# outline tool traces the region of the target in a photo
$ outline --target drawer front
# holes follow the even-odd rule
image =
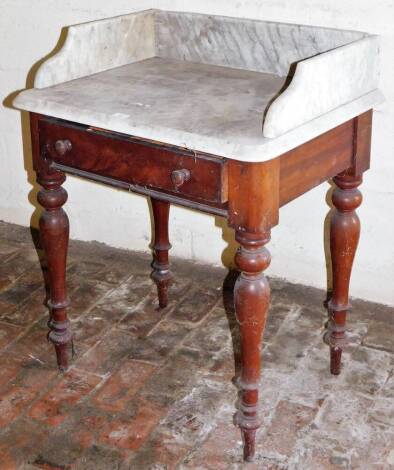
[[[192,198],[213,203],[223,203],[227,201],[226,166],[226,160],[210,156],[134,138],[89,127],[47,120],[41,120],[39,131],[41,149],[46,148],[51,159],[55,162],[65,166],[147,188],[162,190],[178,195]]]

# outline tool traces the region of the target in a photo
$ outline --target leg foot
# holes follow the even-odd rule
[[[254,429],[249,430],[243,429],[241,430],[242,434],[243,441],[244,447],[244,460],[248,462],[252,462],[254,460],[255,452],[255,444],[256,430]]]
[[[339,375],[340,373],[341,367],[341,363],[342,349],[338,347],[332,346],[330,346],[330,370],[331,374],[335,375]]]
[[[48,339],[54,345],[56,354],[58,367],[60,371],[65,372],[68,368],[68,354],[69,346],[72,341],[72,336],[69,321],[59,322],[52,319],[48,323],[50,330],[48,334]]]
[[[247,462],[254,458],[256,430],[261,426],[258,414],[258,390],[260,374],[260,360],[261,342],[266,319],[270,295],[268,282],[263,273],[270,263],[270,256],[268,251],[264,246],[269,240],[269,233],[251,234],[236,232],[236,238],[241,246],[237,252],[235,262],[241,273],[236,282],[234,296],[237,321],[240,327],[242,359],[242,369],[239,384],[241,390],[240,394],[241,398],[236,420],[241,429],[244,445],[244,458]]]
[[[346,324],[346,316],[350,308],[349,299],[349,286],[352,267],[360,235],[360,222],[355,210],[362,202],[361,192],[357,188],[362,182],[362,176],[344,172],[333,178],[336,186],[332,196],[332,201],[335,207],[330,226],[330,244],[333,278],[333,290],[332,297],[328,304],[330,320],[329,325],[330,365],[332,375],[339,375],[341,368],[341,357],[343,348],[345,344]]]
[[[57,360],[58,367],[61,372],[66,372],[68,369],[68,357],[67,344],[63,344],[59,345],[55,345],[55,349]]]
[[[168,288],[173,277],[171,272],[169,269],[169,258],[168,253],[171,246],[169,242],[168,229],[168,224],[170,204],[169,203],[151,198],[154,221],[154,242],[153,246],[154,252],[154,260],[152,264],[153,270],[151,276],[157,286],[158,291],[159,307],[164,309],[168,303]]]
[[[71,330],[67,318],[67,309],[68,303],[66,291],[66,263],[69,233],[69,226],[68,217],[61,207],[67,201],[67,192],[61,186],[65,179],[64,173],[46,168],[38,174],[38,182],[42,187],[38,194],[38,201],[44,209],[39,221],[41,241],[46,257],[48,272],[49,292],[50,290],[48,305],[50,309],[50,320],[48,324],[50,331],[47,338],[54,344],[59,368],[62,372],[68,368],[68,360],[67,347],[72,338]]]

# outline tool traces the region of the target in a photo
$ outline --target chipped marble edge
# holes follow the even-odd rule
[[[87,110],[81,110],[77,104],[70,103],[66,107],[55,103],[51,109],[50,101],[40,106],[34,98],[34,90],[27,90],[20,93],[13,102],[16,108],[104,129],[170,144],[200,152],[204,152],[234,160],[249,162],[263,162],[274,158],[367,111],[384,101],[383,93],[376,89],[358,98],[316,118],[284,134],[272,139],[266,138],[256,139],[255,144],[245,144],[238,140],[228,140],[180,131],[175,129],[159,127],[142,126],[128,122],[128,116],[117,114],[107,115],[101,112],[94,115]]]
[[[292,80],[289,85],[272,103],[267,110],[263,125],[263,135],[268,138],[275,138],[342,105],[358,98],[378,87],[379,71],[379,42],[377,36],[372,35],[351,43],[326,52],[298,63]]]

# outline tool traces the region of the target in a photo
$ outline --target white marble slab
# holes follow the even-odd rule
[[[204,64],[198,64],[159,58],[153,58],[43,89],[29,90],[20,94],[15,103],[20,108],[68,120],[138,136],[231,158],[248,161],[263,161],[274,157],[369,108],[377,98],[376,94],[369,95],[347,107],[339,107],[335,113],[326,115],[275,139],[268,139],[261,135],[261,111],[283,85],[284,79],[275,75]]]
[[[364,95],[378,88],[379,72],[379,46],[377,36],[370,36],[347,45],[332,50],[300,62],[296,66],[295,73],[289,85],[273,102],[268,109],[264,120],[263,129],[264,137],[275,138],[313,119]]]
[[[217,65],[276,74],[284,77],[288,75],[291,64],[363,38],[366,34],[361,32],[340,30],[329,28],[261,21],[249,19],[207,15],[192,13],[169,12],[157,10],[155,17],[156,54],[160,57]]]
[[[373,107],[383,99],[377,90],[379,46],[376,37],[359,32],[194,14],[148,10],[142,12],[70,27],[66,41],[58,53],[43,63],[36,76],[35,89],[22,92],[13,102],[17,108],[207,152],[233,159],[249,161],[262,161],[272,158]]]

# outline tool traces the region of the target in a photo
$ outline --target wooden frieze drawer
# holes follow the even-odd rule
[[[177,195],[214,203],[223,203],[227,201],[226,160],[224,159],[177,148],[154,142],[142,142],[137,139],[120,134],[60,121],[44,119],[40,121],[39,135],[41,148],[45,147],[51,159],[55,162],[70,168],[126,182],[132,185],[167,191]]]

